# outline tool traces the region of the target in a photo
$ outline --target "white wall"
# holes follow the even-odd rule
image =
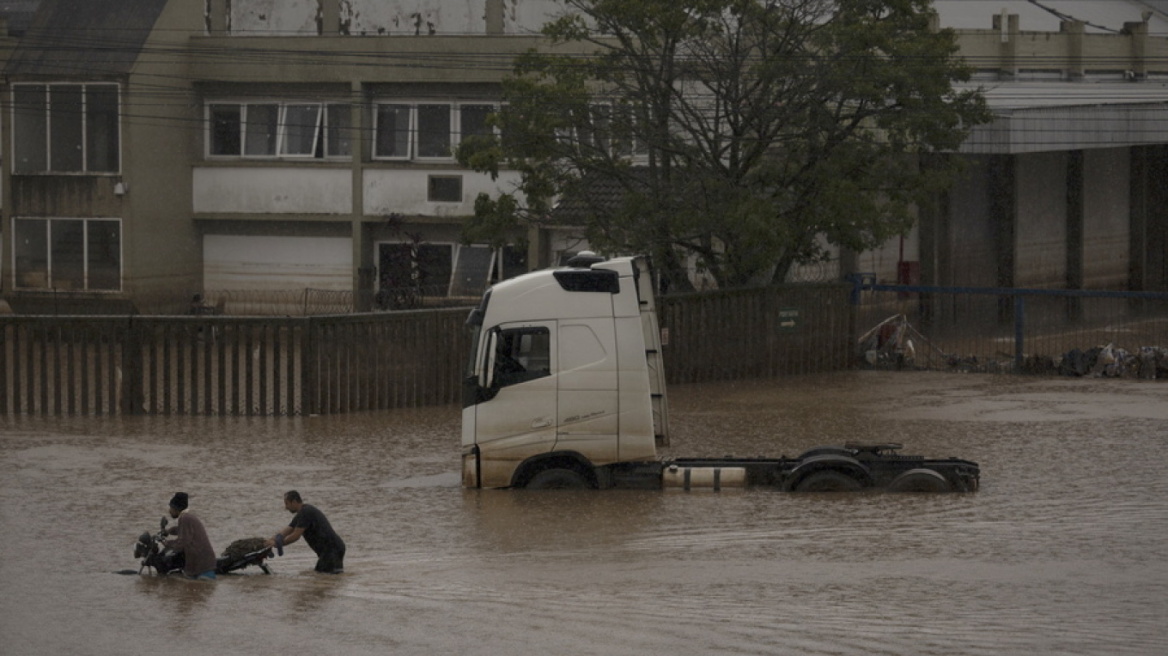
[[[352,206],[352,172],[348,169],[325,169],[313,167],[200,167],[194,168],[193,211],[199,213],[276,214],[350,214]],[[397,214],[442,217],[459,217],[473,214],[475,197],[481,192],[495,196],[501,191],[512,191],[519,176],[514,172],[502,172],[497,180],[491,180],[490,176],[460,169],[366,169],[364,177],[365,214],[372,216]],[[461,175],[463,179],[463,202],[457,203],[428,201],[428,175]]]
[[[351,291],[353,274],[352,243],[348,238],[262,236],[206,235],[203,240],[204,258],[204,288],[208,290],[281,290],[309,288],[342,291]]]
[[[256,213],[349,214],[352,210],[352,172],[348,169],[330,169],[303,166],[299,167],[217,167],[195,168],[193,174],[193,211],[197,213]]]
[[[490,176],[460,169],[365,169],[364,174],[364,214],[374,216],[396,213],[407,215],[419,215],[441,217],[459,217],[473,215],[475,198],[481,191],[495,197],[500,191],[512,191],[519,178],[518,172],[501,172],[498,180],[491,180]],[[463,179],[463,203],[434,202],[428,201],[428,175],[461,175]]]

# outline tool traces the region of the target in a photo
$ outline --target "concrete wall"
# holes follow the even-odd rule
[[[879,282],[894,284],[902,281],[898,280],[900,262],[920,262],[920,247],[919,228],[915,225],[905,236],[893,238],[880,247],[857,255],[855,267],[859,272],[875,273]],[[836,271],[829,277],[807,281],[811,282],[826,282],[839,279],[841,272]],[[830,251],[839,251],[834,246]]]
[[[502,172],[498,180],[491,180],[490,176],[459,169],[374,169],[368,168],[363,171],[364,183],[364,214],[374,216],[395,213],[407,215],[420,215],[440,217],[461,217],[474,215],[474,202],[479,193],[487,193],[493,197],[504,191],[511,191],[519,176],[514,172]],[[427,201],[428,189],[428,179],[429,175],[458,175],[462,177],[463,191],[461,203]]]
[[[1130,150],[1126,148],[1085,151],[1083,250],[1083,287],[1087,289],[1105,289],[1114,290],[1127,288],[1131,258]]]
[[[285,166],[237,166],[195,167],[193,174],[194,188],[193,211],[200,214],[236,214],[349,215],[353,210],[352,172],[347,168],[320,168],[301,165]],[[510,190],[518,174],[505,172],[495,182],[487,175],[462,170],[398,168],[396,169],[364,169],[362,196],[365,204],[360,213],[370,216],[397,214],[409,216],[460,217],[473,214],[475,197],[480,193],[496,194]],[[463,201],[459,203],[428,201],[428,179],[429,175],[460,175],[463,180]]]
[[[1066,249],[1067,242],[1066,153],[1057,152],[1021,155],[1016,156],[1016,204],[1014,244],[1015,256],[1014,287],[1064,287],[1067,272]]]
[[[312,36],[337,32],[352,36],[415,36],[475,34],[527,34],[535,32],[548,20],[563,11],[563,5],[553,0],[426,0],[235,0],[228,2],[212,0],[212,14],[225,14],[230,34],[241,36]]]
[[[191,170],[196,132],[190,129],[202,117],[185,76],[184,63],[172,53],[186,46],[192,27],[201,25],[201,3],[171,2],[163,11],[123,89],[122,122],[122,181],[127,192],[117,200],[121,204],[122,230],[123,294],[134,299],[143,299],[147,304],[171,297],[180,299],[201,286],[202,260],[198,231],[190,219],[191,195]],[[108,179],[105,183],[112,188],[116,181]]]
[[[1005,284],[1018,287],[1051,288],[1128,289],[1132,254],[1130,149],[1122,148],[1081,151],[1082,175],[1073,174],[1072,152],[1053,152],[1008,156],[968,156],[966,170],[949,195],[948,211],[929,219],[935,247],[922,253],[923,258],[933,257],[934,280],[926,280],[929,285],[993,287]],[[1002,169],[1008,158],[1012,158],[1012,166]],[[1002,253],[1000,249],[1008,246],[1013,252]]]
[[[978,286],[991,287],[997,284],[995,261],[997,227],[991,212],[990,157],[970,157],[961,177],[950,193],[949,214],[938,219],[943,224],[938,226],[934,284],[950,286]]]

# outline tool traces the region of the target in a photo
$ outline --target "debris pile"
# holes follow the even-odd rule
[[[1106,346],[1092,348],[1085,351],[1076,348],[1062,355],[1058,362],[1052,364],[1058,374],[1067,376],[1130,377],[1145,379],[1168,379],[1168,348],[1148,346],[1141,347],[1134,353],[1107,343]]]
[[[861,363],[869,367],[880,368],[891,366],[900,369],[907,367],[915,367],[917,342],[927,349],[935,349],[924,336],[911,325],[904,314],[898,314],[885,319],[858,339]]]
[[[949,370],[956,371],[990,373],[1023,373],[1039,375],[1057,375],[1081,377],[1120,377],[1168,380],[1168,348],[1155,346],[1143,346],[1132,352],[1111,344],[1085,349],[1075,348],[1057,357],[1036,355],[1024,356],[1020,370],[1016,368],[1013,356],[1004,356],[998,359],[950,354],[935,346],[909,323],[905,315],[899,314],[885,319],[858,339],[858,355],[861,366],[872,368],[926,368],[936,360]]]

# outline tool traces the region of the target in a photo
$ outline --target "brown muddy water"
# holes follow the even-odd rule
[[[465,491],[458,486],[459,412],[457,407],[311,418],[0,418],[0,653],[7,656],[53,654],[388,654],[1162,654],[1168,637],[1168,382],[920,373],[857,372],[763,382],[673,387],[674,455],[792,455],[815,444],[849,440],[899,440],[909,453],[970,458],[982,464],[982,490],[972,495],[793,495],[765,489],[723,492],[571,492]],[[218,551],[236,538],[272,534],[289,520],[280,495],[291,487],[324,510],[348,544],[345,575],[312,574],[314,559],[304,543],[291,545],[268,577],[254,569],[208,583],[113,573],[136,565],[131,548],[138,533],[155,528],[173,491],[187,490]]]

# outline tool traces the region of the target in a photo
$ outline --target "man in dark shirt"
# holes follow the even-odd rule
[[[266,541],[266,545],[280,548],[297,540],[302,536],[319,558],[315,567],[316,572],[339,574],[343,572],[343,560],[345,553],[345,544],[319,509],[303,502],[299,493],[293,489],[284,495],[284,507],[294,515],[289,525],[278,532],[273,538]]]

